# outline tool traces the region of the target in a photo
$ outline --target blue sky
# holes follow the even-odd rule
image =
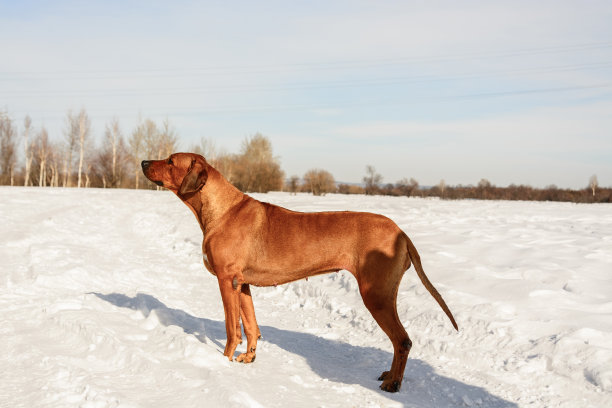
[[[376,1],[233,2],[229,1],[89,1],[0,1],[0,109],[6,110],[20,124],[28,112],[36,127],[46,126],[53,138],[61,139],[67,110],[85,107],[92,119],[95,138],[101,139],[105,124],[113,117],[118,118],[127,137],[142,116],[161,122],[166,116],[177,129],[184,151],[203,137],[213,140],[218,149],[236,153],[243,138],[258,132],[269,137],[287,175],[302,175],[311,168],[327,169],[340,181],[359,182],[367,165],[373,165],[388,183],[412,176],[423,185],[433,185],[444,179],[447,184],[475,184],[483,177],[497,185],[520,184],[582,188],[594,173],[602,186],[612,185],[612,1]]]

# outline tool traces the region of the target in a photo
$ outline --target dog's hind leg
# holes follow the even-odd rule
[[[358,279],[360,293],[365,305],[381,328],[390,339],[394,349],[394,356],[390,370],[382,373],[379,379],[383,381],[380,388],[389,392],[396,392],[400,389],[409,352],[412,344],[401,322],[397,313],[396,301],[399,285],[403,272],[398,268],[394,268],[387,263],[389,273],[374,274],[372,270],[365,270],[360,273],[362,279]],[[375,263],[381,266],[379,270],[385,271],[385,261]],[[370,265],[368,269],[374,267]]]
[[[250,291],[250,286],[247,284],[242,284],[240,296],[240,315],[243,325],[245,334],[247,338],[247,352],[239,355],[236,360],[239,362],[249,363],[255,361],[255,357],[257,341],[261,336],[255,315],[254,307]]]
[[[406,363],[410,349],[412,344],[405,330],[398,317],[395,302],[395,296],[380,296],[376,294],[369,293],[362,296],[366,306],[383,331],[387,334],[393,344],[394,352],[393,360],[390,370],[382,373],[379,379],[384,381],[379,388],[389,392],[396,392],[400,389]]]

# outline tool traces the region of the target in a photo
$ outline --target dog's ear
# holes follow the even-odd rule
[[[183,179],[179,191],[179,195],[184,195],[193,193],[201,189],[205,184],[207,180],[208,174],[206,167],[205,161],[197,159],[193,159],[187,174]]]

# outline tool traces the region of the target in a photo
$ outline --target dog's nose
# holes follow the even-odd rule
[[[146,171],[149,167],[151,162],[149,161],[143,160],[141,163],[141,164],[143,171]]]

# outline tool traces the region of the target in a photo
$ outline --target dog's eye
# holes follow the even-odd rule
[[[168,164],[171,165],[173,165],[174,164],[171,158],[168,159]]]

